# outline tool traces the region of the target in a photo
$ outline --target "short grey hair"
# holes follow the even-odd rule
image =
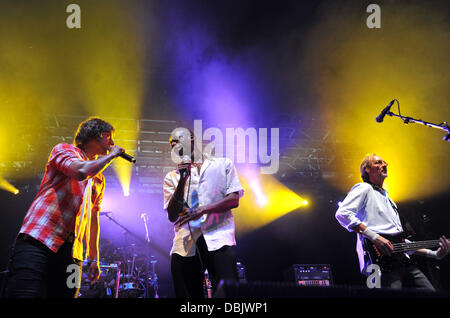
[[[360,171],[362,180],[365,182],[369,182],[369,176],[367,172],[366,173],[365,168],[370,167],[370,162],[371,164],[372,160],[376,155],[375,153],[368,153],[364,158],[360,166]]]

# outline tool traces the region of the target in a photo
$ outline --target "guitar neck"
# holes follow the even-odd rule
[[[439,247],[439,240],[428,240],[426,241],[422,241],[407,243],[397,243],[393,244],[394,248],[394,253],[398,253],[412,251],[424,248],[434,248]]]

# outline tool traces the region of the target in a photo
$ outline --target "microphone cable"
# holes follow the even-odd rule
[[[402,117],[401,114],[400,109],[400,105],[398,100],[396,99],[393,100],[397,103],[398,113],[399,116]]]
[[[400,105],[398,100],[396,99],[395,98],[396,104],[397,102],[399,116],[401,116],[400,109]]]
[[[200,264],[202,274],[203,276],[206,269],[203,263],[199,248],[196,241],[195,241],[192,229],[190,225],[190,222],[187,222],[187,223],[192,241],[193,240],[195,248]],[[189,196],[191,183],[191,179],[192,175],[190,170],[189,172],[189,178],[187,195],[187,199],[189,200]],[[200,228],[201,235],[203,235],[203,233],[201,231],[201,226]],[[186,204],[189,208],[189,206],[186,201]],[[206,240],[205,243],[206,245]]]

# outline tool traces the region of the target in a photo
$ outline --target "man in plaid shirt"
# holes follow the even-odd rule
[[[89,266],[89,278],[91,282],[97,281],[100,275],[100,269],[98,261],[99,213],[104,190],[105,179],[101,172],[116,158],[122,154],[125,150],[113,144],[114,127],[100,118],[90,118],[80,124],[76,132],[73,145],[62,143],[55,146],[50,154],[39,190],[25,217],[17,238],[11,262],[8,289],[9,296],[14,298],[31,297],[77,297],[81,278],[82,261],[86,256]],[[69,284],[69,277],[74,267],[79,270],[76,284]],[[86,254],[84,255],[83,238],[86,243]]]

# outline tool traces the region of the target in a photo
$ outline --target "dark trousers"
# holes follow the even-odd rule
[[[218,250],[214,251],[208,251],[203,235],[197,239],[196,245],[197,245],[196,255],[191,257],[183,257],[177,254],[172,254],[171,261],[171,269],[176,298],[204,298],[204,292],[203,286],[204,278],[204,273],[207,268],[208,274],[211,282],[213,295],[220,280],[227,280],[238,281],[236,266],[235,246],[224,246]]]
[[[13,298],[76,298],[80,289],[75,286],[73,277],[78,277],[78,283],[81,279],[82,262],[72,258],[72,244],[65,241],[56,254],[43,244],[31,237],[25,234],[19,234],[14,249],[9,268],[8,287],[8,297]],[[79,270],[79,275],[75,276],[74,264]]]
[[[435,291],[435,289],[431,283],[421,270],[416,267],[416,266],[412,264],[407,266],[399,267],[389,272],[382,273],[381,278],[381,286],[384,288],[391,288],[395,289],[408,288],[412,288],[422,290]]]

